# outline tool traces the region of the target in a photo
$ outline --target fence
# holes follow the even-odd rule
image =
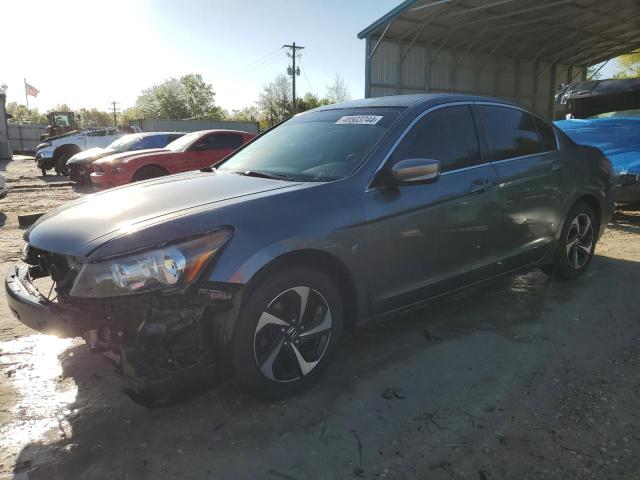
[[[34,153],[38,144],[40,143],[40,135],[46,131],[47,126],[39,124],[10,124],[8,126],[8,138],[10,143],[10,147],[14,153]]]
[[[241,130],[256,134],[260,133],[258,122],[219,121],[197,120],[156,120],[144,119],[132,123],[136,124],[145,132],[152,132],[175,131],[190,132],[202,130],[219,129]]]

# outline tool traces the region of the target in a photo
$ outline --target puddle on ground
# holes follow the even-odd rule
[[[0,343],[0,385],[2,393],[2,417],[7,421],[0,423],[0,451],[5,455],[15,455],[25,446],[31,443],[52,443],[71,436],[71,427],[66,418],[73,413],[68,408],[75,401],[78,389],[72,378],[62,378],[62,369],[60,356],[65,350],[78,343],[82,343],[82,339],[63,339],[49,335],[37,334]]]

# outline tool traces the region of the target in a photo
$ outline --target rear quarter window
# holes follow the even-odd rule
[[[534,117],[535,123],[539,133],[542,145],[543,151],[550,151],[557,150],[557,140],[554,128],[549,125],[541,119]]]

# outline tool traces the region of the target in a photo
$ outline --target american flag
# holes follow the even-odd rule
[[[29,84],[25,81],[25,89],[26,95],[29,95],[35,97],[39,94],[39,90],[33,86]]]

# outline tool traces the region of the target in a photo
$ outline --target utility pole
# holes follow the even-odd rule
[[[111,102],[111,103],[113,107],[113,113],[114,127],[117,127],[117,111],[116,106],[118,102],[114,101]]]
[[[297,50],[301,50],[306,47],[300,46],[296,46],[295,42],[291,45],[283,45],[283,48],[289,48],[290,52],[286,54],[292,58],[292,67],[288,67],[288,74],[292,76],[292,111],[295,116],[296,113],[296,76],[300,76],[300,69],[296,67],[296,62]]]

